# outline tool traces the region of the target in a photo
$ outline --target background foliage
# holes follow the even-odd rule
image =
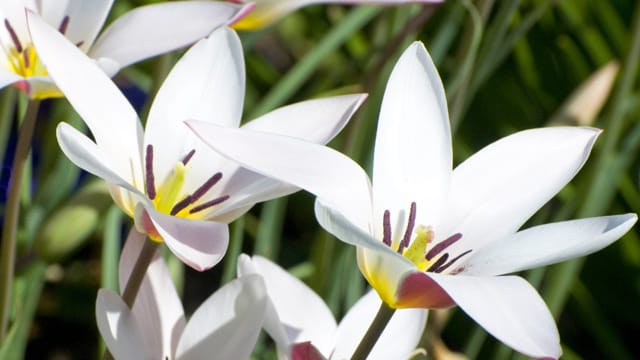
[[[315,97],[356,92],[369,92],[369,98],[340,137],[331,144],[370,169],[372,144],[382,92],[392,66],[402,50],[413,40],[423,40],[435,61],[446,86],[454,135],[454,157],[456,163],[498,138],[522,129],[558,124],[592,125],[604,129],[590,158],[577,178],[527,224],[622,212],[640,212],[638,177],[640,134],[637,69],[640,46],[640,7],[635,1],[461,0],[426,9],[417,5],[384,8],[378,7],[310,6],[261,31],[241,34],[246,56],[247,82],[244,118],[248,120],[278,106]],[[65,100],[45,101],[37,127],[30,167],[30,183],[23,195],[16,286],[14,293],[14,321],[9,340],[0,350],[0,358],[81,359],[99,357],[100,349],[93,311],[98,287],[116,288],[115,274],[122,233],[131,221],[112,204],[103,184],[77,169],[59,152],[53,129],[60,120],[83,126]],[[617,243],[589,257],[524,274],[540,291],[558,321],[566,359],[599,358],[631,359],[640,355],[637,335],[640,331],[640,241],[638,231],[633,230]],[[318,227],[313,214],[312,199],[308,194],[300,193],[258,206],[232,225],[232,244],[223,264],[200,274],[183,268],[177,261],[170,262],[175,278],[182,289],[187,312],[193,311],[214,289],[235,276],[235,260],[241,251],[273,258],[316,289],[339,317],[367,288],[356,266],[354,249],[337,241]],[[471,358],[509,359],[517,355],[493,339],[455,308],[431,326],[435,329],[446,324],[441,337],[448,347]],[[123,70],[116,80],[139,110],[145,113],[149,98],[180,54],[172,53]],[[1,188],[4,205],[17,124],[26,102],[13,88],[0,92],[0,156],[3,160]],[[610,61],[618,61],[619,72],[610,97],[605,90],[599,97],[607,100],[602,112],[591,114],[586,110],[593,99],[572,108],[566,102],[593,73]],[[117,0],[109,19],[150,1]],[[257,359],[274,357],[272,346],[266,340],[254,351]]]

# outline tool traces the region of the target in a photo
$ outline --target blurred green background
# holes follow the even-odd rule
[[[488,143],[519,130],[553,124],[588,125],[604,129],[587,164],[570,185],[533,217],[526,226],[564,219],[639,211],[638,166],[640,139],[640,95],[637,84],[637,69],[640,50],[640,5],[635,1],[460,0],[429,7],[414,5],[391,7],[316,5],[303,8],[264,30],[241,33],[246,56],[247,78],[245,121],[284,104],[322,96],[358,92],[370,93],[369,99],[338,138],[331,144],[369,169],[378,110],[387,76],[401,51],[414,40],[423,40],[437,65],[446,88],[454,136],[454,157],[457,164]],[[14,324],[10,340],[0,350],[1,358],[60,359],[97,359],[101,353],[93,310],[98,287],[114,287],[118,252],[123,232],[131,223],[113,204],[102,183],[79,171],[59,152],[53,129],[60,120],[83,126],[64,99],[44,102],[33,145],[30,189],[23,198],[14,305]],[[538,288],[557,320],[566,359],[629,359],[640,357],[640,310],[640,239],[635,229],[616,243],[595,255],[523,274]],[[322,231],[314,220],[312,196],[300,193],[260,205],[231,226],[233,239],[225,261],[210,271],[199,273],[182,268],[175,260],[170,263],[183,295],[188,314],[221,284],[235,276],[235,260],[239,252],[257,253],[275,260],[303,279],[323,297],[338,317],[365,292],[366,285],[355,263],[355,250]],[[441,337],[448,348],[471,358],[511,359],[518,356],[494,340],[460,311],[453,309],[431,325],[435,329],[444,326]],[[143,114],[148,100],[180,54],[175,52],[126,68],[114,79]],[[13,149],[18,115],[24,110],[25,100],[12,88],[0,92],[0,158],[8,159]],[[116,0],[109,19],[150,1]],[[264,338],[255,351],[255,359],[274,358],[273,346]],[[596,80],[601,83],[580,88],[599,69],[615,60]],[[3,197],[6,189],[9,167],[4,161],[2,171]],[[440,358],[454,355],[440,350]]]

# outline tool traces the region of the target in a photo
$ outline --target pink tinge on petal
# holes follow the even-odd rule
[[[158,242],[162,242],[162,238],[155,226],[148,213],[142,206],[136,207],[135,222],[136,227],[139,232],[146,234],[151,239]]]
[[[241,20],[251,12],[255,7],[255,3],[247,3],[230,21],[229,19],[228,26],[230,27],[234,25],[236,23]],[[230,2],[239,4],[243,4],[243,1],[231,0],[229,0]]]
[[[31,87],[28,81],[26,80],[21,80],[12,84],[13,86],[28,95],[29,95],[31,90]]]
[[[291,352],[290,356],[291,360],[323,360],[325,359],[319,351],[312,345],[310,341],[306,341],[308,342],[297,343],[291,346]]]
[[[446,308],[456,305],[451,297],[433,280],[425,273],[421,272],[414,272],[404,277],[396,295],[396,303],[392,305],[396,308],[427,308],[431,309]]]

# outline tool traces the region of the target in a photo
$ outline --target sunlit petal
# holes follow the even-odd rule
[[[104,289],[99,289],[96,301],[96,320],[100,333],[112,355],[117,359],[131,360],[145,359],[143,341],[133,315],[127,306],[117,294],[110,290]]]
[[[454,276],[429,273],[428,275],[451,296],[459,307],[486,330],[502,342],[525,355],[535,358],[559,358],[562,352],[559,342],[559,335],[552,316],[546,305],[533,287],[525,280],[516,276],[485,277],[460,275]]]
[[[368,176],[355,162],[338,152],[326,147],[290,137],[242,129],[226,128],[202,122],[188,121],[187,124],[212,148],[239,163],[248,169],[302,188],[324,199],[330,199],[333,205],[360,227],[367,229],[371,218],[370,188]]]
[[[210,221],[196,220],[188,219],[164,214],[157,211],[151,207],[145,205],[145,209],[149,217],[158,233],[172,252],[186,264],[198,271],[204,271],[216,265],[222,258],[226,252],[228,246],[229,234],[227,224]]]
[[[88,54],[95,59],[103,57],[113,59],[123,67],[146,58],[188,45],[206,36],[216,28],[227,23],[241,10],[240,6],[222,2],[196,1],[183,1],[149,5],[140,7],[128,12],[116,20],[101,34]]]
[[[268,295],[275,309],[288,338],[290,343],[296,343],[310,341],[326,358],[330,355],[336,341],[335,335],[337,326],[333,315],[322,299],[305,284],[272,262],[260,256],[253,256],[252,259],[257,271],[264,279]]]
[[[185,359],[206,359],[214,357],[221,359],[248,359],[257,340],[263,321],[263,316],[267,302],[267,296],[262,278],[257,275],[249,275],[232,281],[221,288],[211,296],[196,310],[185,329],[176,352],[176,358]]]
[[[490,244],[471,254],[463,266],[463,273],[485,275],[500,275],[552,264],[576,257],[583,256],[599,250],[615,241],[627,232],[637,222],[637,215],[633,214],[620,215],[591,218],[554,223],[536,226],[519,232],[512,236]]]
[[[452,252],[481,248],[485,244],[512,234],[523,225],[526,220],[570,181],[587,159],[592,146],[600,131],[592,128],[555,127],[534,129],[519,132],[501,139],[479,151],[457,167],[454,171],[447,223],[442,236],[448,236],[453,233],[463,233],[463,240],[451,246]]]
[[[385,210],[391,210],[391,224],[397,223],[397,216],[403,210],[408,212],[412,201],[417,203],[417,223],[433,225],[437,229],[447,199],[452,167],[452,157],[451,138],[446,100],[443,86],[435,66],[421,42],[414,42],[403,54],[396,64],[387,84],[380,113],[375,145],[373,175],[373,190],[375,218],[381,219]],[[382,223],[376,223],[378,234],[382,234]],[[395,237],[402,237],[401,233]]]
[[[133,179],[132,183],[142,183],[141,154],[142,127],[133,108],[111,80],[99,67],[80,50],[57,31],[49,26],[36,14],[28,13],[29,24],[32,37],[41,59],[51,76],[77,112],[87,124],[103,153],[111,159],[111,165],[118,174],[126,179]]]

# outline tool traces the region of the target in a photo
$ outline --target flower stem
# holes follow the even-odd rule
[[[20,203],[25,165],[30,151],[30,146],[34,130],[39,107],[39,100],[30,100],[18,133],[18,139],[12,167],[12,177],[9,189],[8,197],[5,209],[4,220],[2,231],[2,241],[0,251],[0,344],[4,341],[7,331],[8,326],[15,261],[16,236],[19,217]]]
[[[366,359],[388,323],[395,312],[395,309],[390,308],[387,304],[383,302],[380,307],[373,321],[351,358],[351,360],[362,360]]]
[[[123,300],[131,310],[135,302],[136,297],[148,268],[156,252],[157,246],[158,243],[146,239],[146,236],[139,233],[134,229],[132,229],[136,234],[140,234],[144,243],[143,247],[133,268],[131,274],[121,295]]]

